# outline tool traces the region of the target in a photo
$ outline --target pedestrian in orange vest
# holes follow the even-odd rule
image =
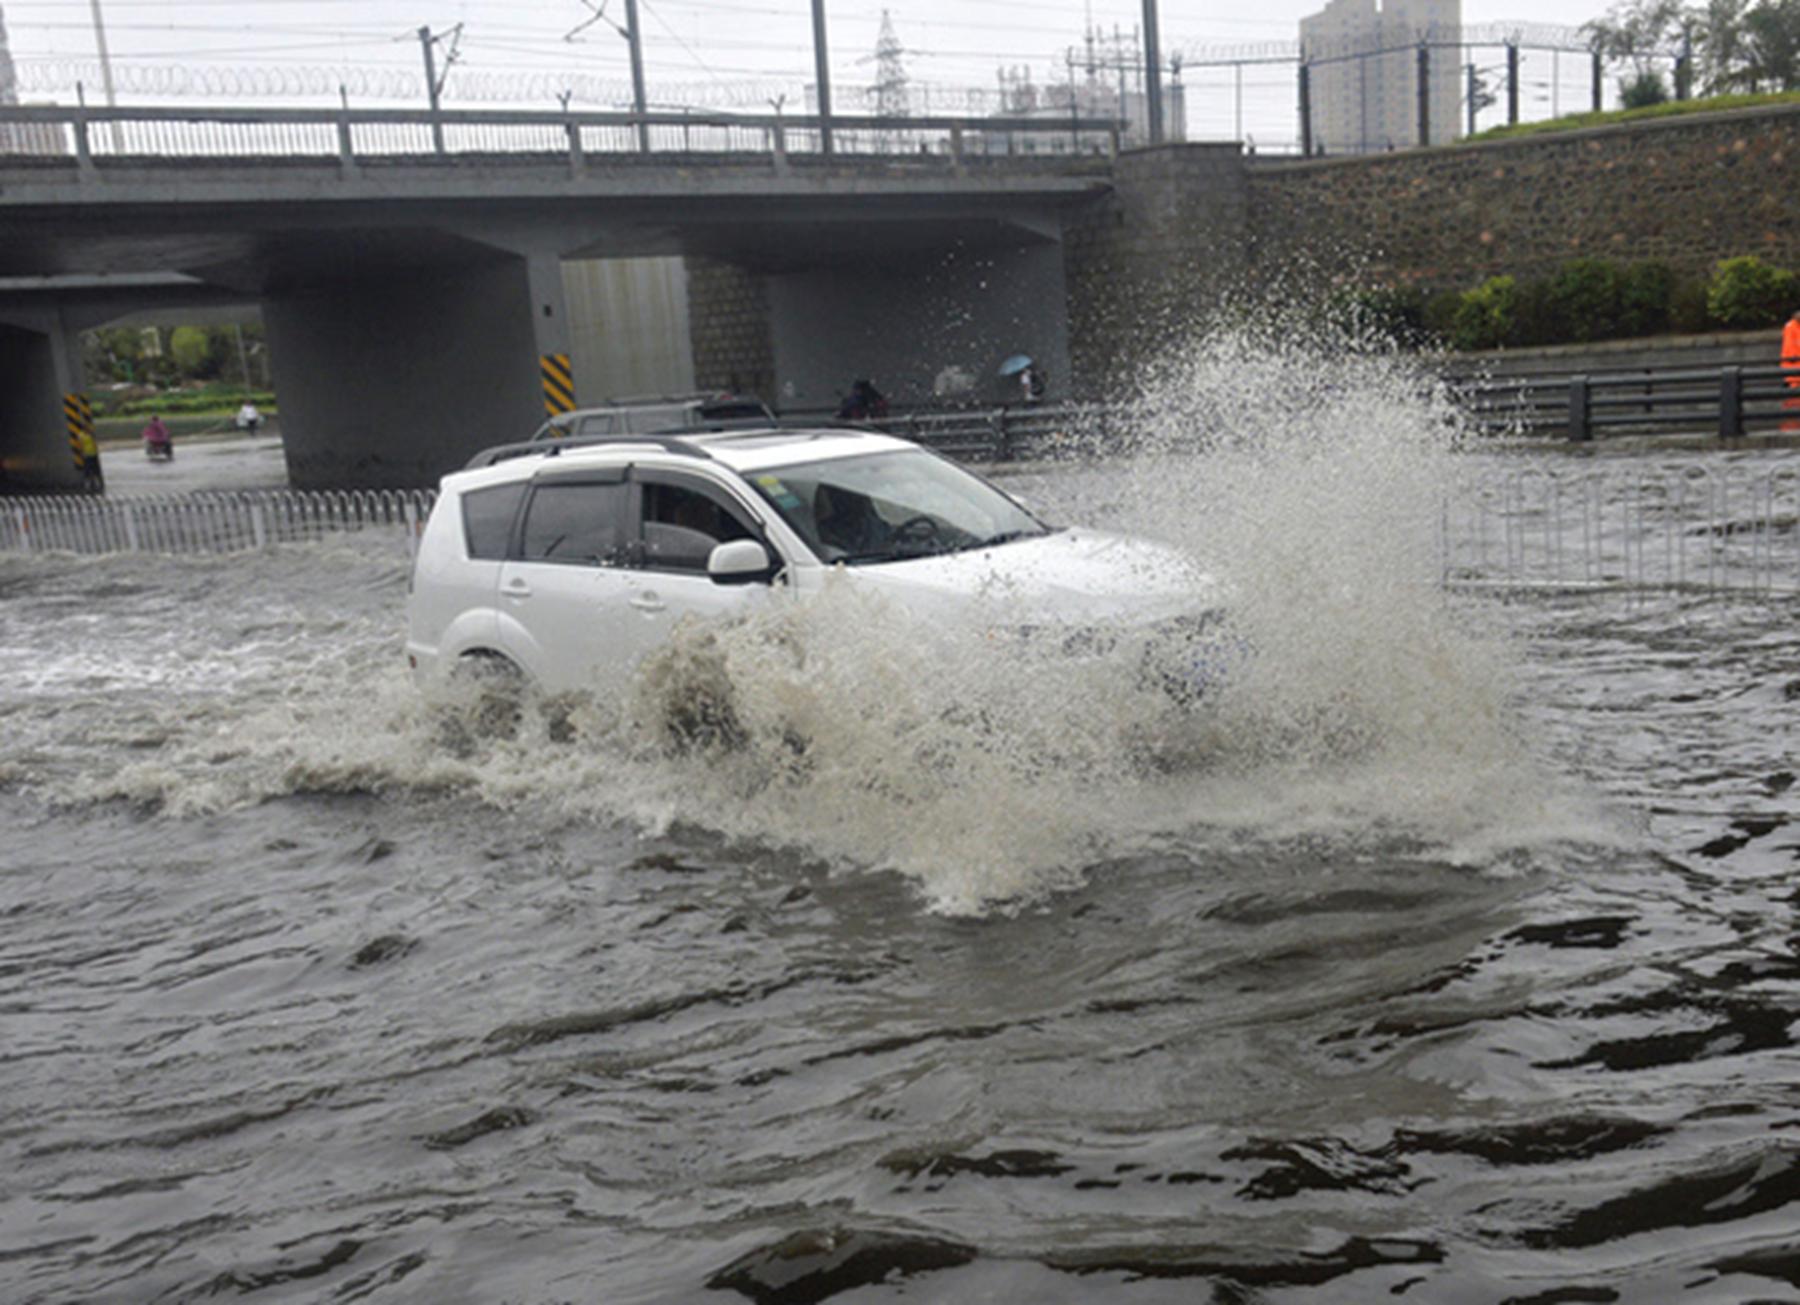
[[[1784,326],[1781,353],[1781,365],[1786,373],[1785,383],[1791,390],[1800,391],[1800,309],[1797,309]],[[1800,393],[1783,400],[1782,407],[1785,413],[1800,412]],[[1781,425],[1782,432],[1800,432],[1800,419],[1785,415]]]

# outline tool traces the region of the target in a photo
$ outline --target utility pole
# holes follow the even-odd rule
[[[1160,63],[1157,0],[1143,0],[1146,115],[1148,142],[1153,146],[1162,143],[1164,136],[1163,111],[1160,80]]]
[[[444,36],[433,36],[430,27],[419,28],[419,49],[425,50],[425,92],[432,105],[432,147],[439,153],[445,152],[445,124],[437,119],[437,99],[445,87],[445,77],[450,76],[450,65],[455,62],[455,48],[463,36],[463,23],[458,23],[444,35],[450,37],[450,49],[445,55],[445,76],[438,77],[436,59],[432,58],[432,48]]]
[[[829,54],[824,0],[812,0],[817,110],[820,121],[819,136],[821,153],[828,156],[833,152],[832,141]]]
[[[626,0],[627,29],[626,36],[629,45],[630,65],[633,90],[634,111],[639,117],[638,134],[640,153],[650,152],[649,125],[641,119],[647,112],[647,99],[644,74],[641,32],[637,0]]]
[[[445,151],[445,144],[441,122],[438,117],[439,109],[440,87],[434,65],[434,37],[429,26],[421,26],[417,33],[421,42],[431,118],[432,133],[435,152],[442,155]]]
[[[101,11],[100,0],[90,0],[98,58],[100,63],[106,106],[111,109],[116,107],[115,88],[104,24]],[[115,152],[123,153],[123,145],[120,125],[115,118],[110,126]]]

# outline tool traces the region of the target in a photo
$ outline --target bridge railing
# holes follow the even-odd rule
[[[633,113],[452,110],[215,109],[191,107],[39,106],[0,106],[0,160],[51,162],[72,159],[83,171],[126,160],[335,159],[346,168],[392,159],[516,156],[556,157],[579,169],[588,158],[670,154],[763,155],[780,167],[811,156],[914,158],[964,165],[1022,157],[1040,160],[1116,155],[1125,123],[1108,118],[902,117],[731,114],[714,111]]]

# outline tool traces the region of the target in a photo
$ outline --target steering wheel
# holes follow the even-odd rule
[[[894,542],[923,544],[939,538],[941,532],[940,523],[933,516],[921,514],[909,518],[893,528],[891,537]]]

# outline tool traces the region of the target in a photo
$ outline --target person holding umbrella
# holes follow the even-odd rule
[[[1045,385],[1044,375],[1029,355],[1015,354],[1004,360],[998,370],[1000,378],[1017,377],[1022,401],[1028,403],[1036,402],[1043,397]]]

